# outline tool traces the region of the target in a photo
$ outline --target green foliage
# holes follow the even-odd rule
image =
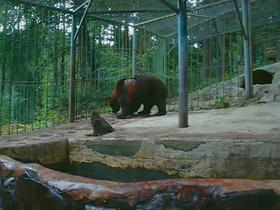
[[[214,103],[211,108],[217,109],[224,108],[228,108],[230,107],[230,103],[227,101],[226,101],[224,97],[219,97],[219,99],[218,97]]]
[[[234,105],[235,104],[234,106],[240,108],[246,106],[248,103],[249,102],[243,99],[238,99],[240,100],[235,101]]]
[[[154,48],[149,48],[151,49],[146,50],[146,52],[139,56],[137,60],[138,61],[138,65],[143,67],[141,68],[143,69],[150,69],[149,64],[150,66],[150,64],[153,59],[154,54],[158,51],[157,50],[154,46]]]

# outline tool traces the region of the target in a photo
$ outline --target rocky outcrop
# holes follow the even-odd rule
[[[91,122],[93,129],[93,136],[100,136],[105,134],[110,133],[114,131],[113,127],[103,118],[97,113],[99,112],[93,111],[92,114],[91,118]]]
[[[272,84],[267,87],[262,93],[262,96],[259,101],[261,103],[265,103],[269,102],[276,101],[280,102],[280,64],[279,66],[279,70],[276,72],[275,73],[272,82]]]
[[[23,164],[14,160],[4,156],[0,156],[1,188],[1,205],[4,210],[54,210],[111,209],[146,209],[171,209],[184,210],[188,209],[197,210],[223,210],[227,209],[236,210],[274,210],[279,209],[279,203],[280,181],[272,180],[268,181],[236,180],[193,179],[185,180],[180,179],[130,183],[121,183],[90,179],[62,173],[48,169],[36,164]]]
[[[229,103],[230,106],[239,106],[239,101],[245,99],[244,79],[244,75],[239,75],[231,79],[223,81],[219,83],[213,84],[206,87],[189,93],[189,109],[194,110],[201,109],[222,108],[226,108],[229,106],[223,106],[222,102],[223,103]],[[254,98],[248,102],[254,102],[265,103],[275,101],[280,101],[280,63],[276,63],[269,65],[259,67],[253,70],[253,80]],[[168,110],[171,111],[178,111],[178,99],[172,99],[169,103]]]

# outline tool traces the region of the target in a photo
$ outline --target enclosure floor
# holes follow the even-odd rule
[[[145,118],[141,117],[122,120],[114,120],[110,117],[108,120],[116,130],[116,132],[103,136],[103,138],[120,138],[124,139],[129,138],[139,138],[143,139],[156,138],[170,138],[175,137],[187,140],[189,138],[194,139],[205,140],[214,138],[223,139],[257,139],[280,140],[280,103],[274,102],[275,103],[259,104],[254,104],[241,108],[218,109],[214,110],[195,111],[189,113],[189,128],[178,128],[178,113],[169,113],[165,116],[155,117],[149,117]]]
[[[177,175],[183,178],[192,177],[247,178],[269,179],[280,178],[280,156],[279,152],[280,148],[280,103],[273,103],[264,104],[252,104],[242,108],[236,108],[189,112],[189,128],[178,128],[177,124],[178,118],[178,113],[169,113],[165,116],[155,117],[135,117],[123,120],[109,114],[103,117],[115,128],[115,132],[99,137],[92,136],[92,129],[89,118],[75,123],[40,130],[15,136],[0,139],[0,154],[25,162],[35,162],[45,165],[65,162],[69,160],[80,163],[98,162],[111,167],[124,168],[128,167],[135,168],[144,168],[150,170],[160,170],[168,174]]]
[[[40,142],[65,140],[71,138],[95,138],[110,139],[115,138],[130,139],[135,138],[139,139],[162,138],[183,138],[180,140],[197,139],[203,140],[212,139],[250,139],[252,140],[257,139],[280,140],[280,103],[275,102],[263,104],[252,104],[245,107],[239,108],[218,109],[212,110],[194,111],[189,113],[189,128],[178,128],[178,114],[173,112],[166,114],[168,115],[157,117],[135,117],[127,119],[116,119],[111,113],[103,117],[115,128],[115,132],[99,137],[88,137],[92,132],[92,128],[90,123],[90,119],[81,120],[75,123],[42,129],[27,133],[23,133],[8,137],[0,137],[0,147],[7,146],[13,144],[33,143]]]

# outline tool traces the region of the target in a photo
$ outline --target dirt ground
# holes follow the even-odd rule
[[[169,112],[166,116],[154,117],[137,117],[121,120],[110,114],[104,116],[111,125],[115,128],[115,132],[99,137],[88,136],[93,133],[89,119],[70,124],[53,127],[15,136],[0,139],[0,154],[5,155],[24,162],[36,162],[44,165],[63,162],[69,159],[75,162],[97,162],[113,167],[126,168],[124,167],[144,168],[151,170],[161,170],[169,174],[175,174],[181,177],[209,177],[244,178],[258,178],[263,179],[280,177],[279,167],[280,111],[280,102],[275,102],[259,104],[252,104],[242,108],[233,108],[189,112],[189,128],[178,128],[178,112]]]
[[[182,140],[190,138],[206,139],[210,138],[229,139],[270,139],[268,140],[280,139],[280,102],[270,102],[272,103],[253,104],[240,108],[216,109],[212,110],[194,111],[189,113],[189,128],[178,128],[178,113],[170,111],[167,115],[158,117],[135,117],[127,119],[116,119],[111,113],[103,117],[115,128],[115,132],[102,136],[102,139],[120,138],[127,139],[135,138],[139,139],[162,138],[182,138]],[[89,119],[73,123],[34,131],[29,133],[21,134],[17,136],[5,137],[0,137],[0,145],[23,143],[41,141],[55,140],[73,138],[97,138],[95,137],[87,137],[87,134],[92,134],[92,129]]]
[[[247,139],[261,138],[280,139],[280,102],[271,102],[273,103],[253,104],[240,108],[217,109],[213,110],[194,111],[189,113],[189,128],[178,128],[178,114],[171,112],[164,116],[156,117],[148,117],[146,118],[136,117],[124,120],[116,120],[112,116],[107,118],[116,130],[116,132],[105,135],[104,138],[112,138],[116,137],[129,138],[142,138],[165,137],[194,137],[209,138],[213,137],[222,138],[249,138]]]

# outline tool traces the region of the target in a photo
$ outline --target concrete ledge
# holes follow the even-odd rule
[[[31,142],[26,142],[22,143],[10,144],[4,146],[0,146],[0,154],[5,155],[20,161],[25,162],[30,162],[39,163],[45,165],[56,163],[65,162],[69,161],[68,160],[68,140],[66,139],[62,139],[60,140],[49,141],[41,142],[43,141]]]
[[[76,139],[70,140],[69,146],[70,161],[75,162],[89,163],[98,162],[113,167],[125,169],[128,168],[142,168],[150,170],[161,170],[170,175],[177,175],[183,178],[197,177],[228,178],[244,178],[257,179],[280,178],[280,142],[273,140],[258,140],[250,141],[247,139],[232,140],[226,139],[191,140],[167,139],[148,140],[138,139],[109,139],[105,140],[95,139]],[[114,146],[120,144],[126,147]],[[132,150],[134,154],[128,155]]]
[[[0,155],[5,155],[25,163],[39,163],[43,165],[46,165],[58,163],[67,162],[69,158],[69,155],[68,148],[69,150],[68,139],[72,137],[81,136],[82,131],[87,131],[91,130],[91,127],[87,120],[82,120],[76,123],[70,123],[66,125],[62,125],[53,127],[45,128],[27,133],[20,133],[19,135],[15,135],[4,137],[0,137]]]

